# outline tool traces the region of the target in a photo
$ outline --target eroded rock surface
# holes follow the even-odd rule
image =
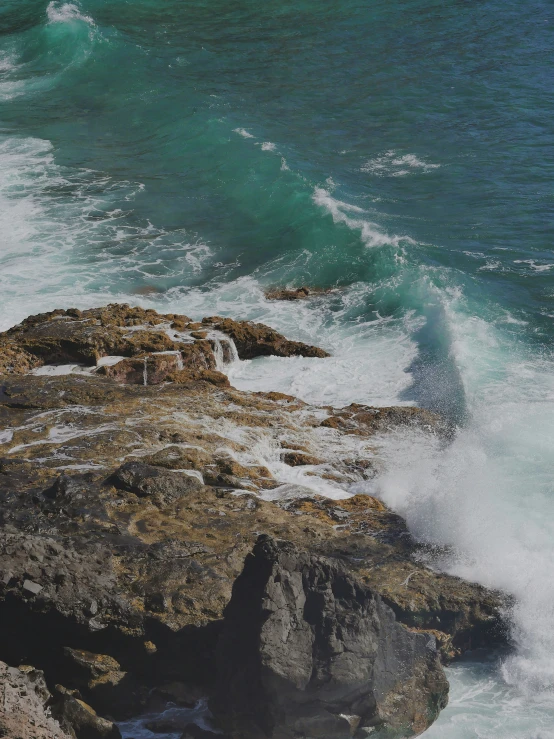
[[[421,733],[433,722],[447,701],[448,685],[441,666],[433,637],[408,630],[397,622],[393,613],[376,594],[336,561],[304,552],[288,542],[278,542],[264,535],[256,544],[233,588],[233,595],[227,608],[218,650],[218,684],[213,704],[224,727],[237,739],[320,737],[335,739],[368,736],[406,737]]]
[[[181,685],[206,694],[213,690],[217,645],[235,582],[261,533],[288,542],[318,571],[316,591],[341,580],[365,596],[367,618],[370,600],[396,635],[401,623],[435,643],[443,660],[502,638],[501,595],[427,568],[402,519],[368,494],[351,495],[350,488],[370,480],[382,467],[378,439],[386,433],[423,433],[446,440],[445,426],[435,414],[414,408],[377,409],[355,404],[343,409],[315,407],[281,393],[244,393],[231,387],[222,369],[238,355],[324,356],[324,352],[288,341],[266,327],[218,318],[195,324],[189,318],[118,306],[90,311],[59,311],[29,319],[0,337],[0,629],[12,638],[0,641],[0,658],[12,665],[31,664],[44,671],[50,692],[61,697],[73,719],[88,720],[86,703],[104,719],[121,719],[144,711]],[[50,365],[64,362],[86,365],[71,375],[48,374]],[[97,361],[111,354],[124,359],[99,367]],[[427,672],[438,677],[430,666],[415,680],[423,691]],[[406,727],[427,722],[405,712]],[[146,362],[147,377],[139,375]]]
[[[71,735],[63,730],[58,721],[53,718],[47,705],[52,697],[47,687],[42,673],[32,668],[21,668],[11,667],[0,661],[0,736],[9,739],[71,739]]]
[[[273,329],[264,325],[218,317],[205,318],[202,323],[195,323],[185,316],[173,314],[160,315],[155,311],[115,304],[104,308],[81,311],[74,309],[55,311],[30,317],[17,326],[0,335],[0,374],[21,374],[45,365],[76,363],[93,366],[104,357],[121,357],[118,364],[101,365],[101,372],[119,381],[140,384],[159,384],[172,372],[186,370],[197,372],[216,369],[218,353],[223,361],[231,358],[232,350],[228,338],[233,339],[240,358],[245,359],[268,355],[287,356],[325,357],[330,356],[323,349],[287,339]]]
[[[251,359],[258,356],[271,355],[285,357],[298,356],[324,358],[330,356],[327,352],[317,347],[308,345],[301,342],[291,341],[287,339],[274,330],[262,324],[243,321],[236,321],[230,318],[210,317],[203,319],[203,323],[214,327],[232,338],[237,348],[238,354],[241,359]]]

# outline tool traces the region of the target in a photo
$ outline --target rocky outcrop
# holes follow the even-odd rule
[[[264,325],[218,317],[206,318],[200,323],[195,323],[185,316],[173,314],[159,314],[155,311],[114,304],[104,308],[81,311],[74,309],[55,311],[30,317],[17,326],[0,335],[0,374],[22,374],[45,365],[77,363],[93,367],[104,357],[120,358],[120,362],[99,365],[100,373],[122,382],[137,384],[160,384],[170,373],[185,370],[195,372],[216,370],[218,352],[222,362],[232,360],[234,350],[228,339],[234,340],[239,357],[243,359],[269,355],[284,357],[292,356],[321,357],[329,356],[324,350],[300,342],[290,341],[273,329]]]
[[[443,662],[502,638],[501,595],[425,567],[421,549],[410,536],[404,521],[371,495],[351,495],[350,487],[371,479],[382,468],[378,439],[396,428],[416,428],[418,433],[443,434],[444,426],[438,416],[416,408],[378,409],[357,405],[341,409],[315,407],[282,393],[245,393],[232,388],[221,370],[232,354],[231,337],[246,354],[300,352],[299,346],[263,326],[214,318],[198,325],[186,317],[118,306],[90,311],[58,311],[29,319],[0,337],[0,361],[9,361],[0,374],[0,630],[11,637],[0,641],[0,658],[12,665],[31,664],[44,671],[48,687],[68,721],[110,732],[109,723],[148,710],[166,700],[179,703],[213,692],[218,638],[233,609],[226,611],[237,580],[260,534],[285,542],[297,552],[294,573],[310,572],[306,592],[333,592],[334,583],[348,583],[366,604],[356,611],[361,629],[371,609],[396,633],[435,642]],[[37,376],[35,365],[69,360],[91,363],[74,374]],[[94,358],[108,350],[123,358],[100,374]],[[420,705],[414,696],[401,703],[405,724],[420,725],[407,704]],[[317,681],[308,688],[312,707],[319,706]],[[343,614],[341,597],[333,605],[336,614]],[[323,627],[311,618],[309,624],[319,635]],[[330,488],[334,499],[317,494]],[[425,674],[438,676],[430,662]],[[147,383],[139,371],[147,363]],[[369,711],[353,714],[369,721]]]
[[[56,688],[56,695],[53,701],[51,709],[53,715],[73,739],[121,739],[121,733],[114,723],[97,715],[95,710],[81,699],[79,691],[67,689],[59,685]]]
[[[336,290],[336,288],[322,288],[303,286],[298,288],[272,288],[265,291],[265,297],[269,300],[282,300],[287,301],[304,300],[308,298],[332,292]]]
[[[120,739],[121,735],[117,727],[110,721],[98,717],[93,709],[81,700],[78,691],[69,691],[57,685],[52,696],[47,686],[43,672],[29,666],[11,667],[0,661],[0,736],[12,739]]]
[[[247,558],[243,572],[235,582],[218,647],[218,681],[213,706],[222,724],[236,739],[299,739],[305,737],[336,739],[368,736],[407,737],[419,734],[433,722],[447,701],[448,686],[432,636],[410,631],[398,624],[393,613],[371,589],[364,585],[336,561],[302,552],[289,543],[262,537]]]
[[[287,339],[274,330],[264,325],[245,321],[236,321],[230,318],[210,317],[202,319],[205,325],[210,325],[232,338],[236,346],[240,359],[252,359],[259,356],[271,355],[283,357],[301,356],[308,357],[324,358],[330,356],[327,352],[317,347],[308,345],[301,342],[291,341]]]
[[[449,429],[444,420],[437,417],[435,413],[415,407],[387,407],[375,408],[355,403],[339,410],[329,409],[330,415],[320,423],[322,427],[335,429],[350,434],[360,435],[371,434],[389,430],[393,426],[410,426],[418,428],[425,428],[443,432]]]
[[[71,735],[64,731],[57,720],[53,718],[48,708],[48,704],[52,697],[46,685],[43,673],[30,667],[10,667],[4,663],[0,662],[0,736],[9,739],[70,739]]]

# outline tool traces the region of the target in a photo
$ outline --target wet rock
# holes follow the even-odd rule
[[[93,704],[98,711],[105,715],[123,716],[140,713],[146,698],[145,692],[134,677],[121,669],[121,665],[110,655],[92,653],[86,650],[66,647],[63,650],[63,668],[64,680],[74,689],[78,689],[86,701]]]
[[[189,469],[199,471],[208,466],[212,461],[212,456],[202,449],[191,447],[184,448],[177,445],[170,445],[152,455],[143,458],[143,462],[152,465],[176,470],[183,469]]]
[[[193,490],[202,486],[197,477],[167,470],[137,462],[128,462],[120,467],[111,477],[109,481],[118,489],[124,490],[133,493],[138,496],[151,498],[158,505],[165,506]]]
[[[216,370],[216,364],[213,349],[210,342],[202,338],[191,344],[185,345],[181,347],[181,353],[183,365],[183,369],[190,371]]]
[[[148,704],[149,710],[156,710],[156,705],[159,711],[166,707],[169,702],[181,707],[194,708],[200,700],[205,697],[205,692],[197,686],[181,682],[176,681],[168,683],[165,683],[155,688],[150,694]]]
[[[23,374],[42,365],[42,360],[26,351],[19,348],[0,343],[0,375],[11,374]]]
[[[246,321],[236,321],[230,318],[210,317],[202,320],[206,325],[210,325],[229,336],[233,339],[240,359],[251,359],[256,357],[270,355],[284,357],[298,356],[323,358],[330,356],[327,352],[317,347],[294,341],[290,341],[273,329],[262,324],[257,324]]]
[[[375,408],[357,404],[352,404],[340,410],[333,410],[329,417],[323,420],[320,425],[325,428],[332,428],[345,433],[361,435],[386,431],[399,426],[407,426],[445,433],[450,430],[444,420],[435,413],[416,407],[387,407]]]
[[[201,383],[205,383],[221,387],[230,387],[230,383],[228,377],[224,374],[215,370],[184,370],[174,372],[167,376],[166,380],[186,388],[198,388]]]
[[[303,300],[309,297],[323,294],[333,292],[333,288],[318,288],[303,286],[302,287],[289,289],[287,288],[273,288],[265,291],[265,297],[269,300],[283,300],[288,301],[299,300]]]
[[[0,736],[10,739],[69,739],[72,735],[63,730],[58,721],[53,718],[47,705],[51,697],[45,682],[43,673],[30,667],[14,668],[0,661]]]
[[[323,461],[314,456],[296,451],[283,453],[282,461],[289,466],[293,466],[318,465],[323,464]]]
[[[156,385],[164,382],[170,374],[182,368],[181,353],[169,353],[167,354],[151,354],[145,357],[126,359],[112,365],[106,365],[99,368],[98,372],[119,382],[128,384],[147,385]]]
[[[404,521],[375,498],[362,495],[333,501],[314,494],[319,476],[342,493],[381,467],[371,437],[401,426],[432,434],[441,429],[440,419],[420,409],[375,409],[354,404],[344,409],[318,408],[281,393],[244,393],[231,387],[227,377],[213,369],[213,347],[229,347],[211,331],[224,318],[193,325],[187,317],[117,306],[89,311],[59,311],[32,318],[0,337],[0,351],[24,351],[19,344],[29,339],[61,351],[128,351],[130,361],[141,363],[149,340],[155,348],[175,340],[186,368],[172,372],[159,385],[126,384],[99,375],[37,376],[9,371],[0,382],[0,631],[11,637],[0,641],[0,658],[11,664],[30,663],[45,671],[50,685],[64,684],[74,700],[83,700],[105,717],[121,719],[146,711],[151,700],[162,701],[168,683],[190,685],[202,696],[213,690],[218,639],[233,586],[260,532],[291,542],[309,558],[322,558],[392,608],[398,620],[426,637],[436,639],[445,662],[466,650],[501,640],[500,595],[425,567],[427,553],[411,538]],[[264,465],[277,449],[297,456],[289,461],[326,460],[323,469],[301,470],[312,488],[286,485]],[[281,352],[285,339],[268,328],[237,322],[247,352]],[[307,735],[346,730],[357,731],[362,714],[327,715],[304,717]],[[350,434],[356,434],[356,454],[343,459],[339,449],[352,447]],[[36,594],[24,588],[25,581],[41,586]],[[331,432],[319,428],[326,415]],[[205,328],[207,338],[191,336]],[[46,357],[27,353],[36,363]]]
[[[27,321],[4,335],[4,341],[9,338],[19,348],[48,364],[58,364],[79,362],[91,365],[105,355],[132,356],[140,353],[165,351],[178,349],[174,342],[162,331],[132,331],[128,333],[119,326],[101,323],[89,312],[84,312],[77,321],[70,315],[56,315],[46,314],[35,317],[32,322]]]
[[[75,691],[68,690],[58,684],[51,709],[53,715],[70,735],[76,739],[121,739],[120,731],[114,723],[97,715],[95,711],[79,697]]]
[[[218,650],[218,682],[212,707],[223,727],[238,739],[282,738],[303,736],[348,739],[354,735],[365,736],[364,729],[386,731],[388,737],[406,737],[421,733],[433,722],[447,701],[448,685],[439,661],[434,638],[408,630],[397,622],[392,610],[383,603],[380,597],[335,561],[303,552],[288,542],[279,542],[262,536],[246,561],[244,570],[234,585],[232,598],[227,608]]]

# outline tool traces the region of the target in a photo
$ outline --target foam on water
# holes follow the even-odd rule
[[[418,171],[426,173],[439,168],[440,164],[429,163],[421,159],[414,154],[410,154],[398,155],[396,151],[390,150],[379,156],[366,162],[361,168],[361,172],[367,172],[381,177],[385,176],[398,177],[405,176]]]
[[[77,4],[65,2],[56,2],[54,1],[49,4],[46,11],[47,17],[49,23],[64,23],[78,21],[84,22],[90,25],[94,25],[94,22],[92,18],[82,13]]]
[[[408,244],[414,244],[413,240],[407,236],[389,235],[383,232],[376,224],[369,221],[366,212],[361,208],[334,198],[328,190],[321,188],[315,188],[313,196],[314,202],[331,214],[335,223],[341,223],[355,230],[359,230],[363,241],[368,247],[399,246],[403,243]]]
[[[518,344],[503,331],[471,313],[461,293],[456,291],[444,304],[453,338],[452,350],[462,377],[470,418],[447,447],[430,437],[398,434],[382,441],[382,453],[388,461],[388,471],[373,483],[360,486],[379,496],[407,519],[410,529],[423,541],[438,542],[452,548],[453,553],[441,564],[452,573],[513,594],[517,598],[510,615],[516,652],[502,660],[499,668],[489,670],[487,684],[504,697],[488,709],[490,721],[472,715],[474,709],[453,690],[455,705],[466,713],[464,733],[452,734],[461,737],[546,737],[541,727],[554,723],[554,547],[554,488],[551,473],[554,457],[554,363],[551,356],[542,356]],[[518,733],[504,713],[505,701],[521,706],[530,705],[525,717],[517,718],[529,733]],[[438,737],[439,728],[454,720],[454,709],[449,710],[429,735]],[[490,691],[474,684],[472,689]]]
[[[129,274],[129,284],[153,279],[166,258],[169,266],[161,268],[162,274],[171,268],[186,271],[190,274],[198,273],[211,253],[206,243],[191,238],[182,230],[166,231],[133,216],[131,204],[143,188],[141,183],[115,180],[105,174],[88,170],[67,172],[56,164],[54,148],[49,141],[35,138],[0,137],[0,228],[3,236],[0,252],[2,267],[0,274],[3,308],[0,318],[0,330],[4,330],[31,314],[57,307],[70,307],[78,303],[82,307],[94,307],[118,297],[112,287],[121,281],[121,275]],[[124,211],[118,204],[127,205]]]
[[[244,318],[268,324],[291,338],[320,346],[332,354],[326,359],[266,357],[234,363],[226,370],[233,384],[240,389],[267,391],[274,390],[294,395],[314,404],[331,404],[339,407],[355,402],[385,405],[395,402],[405,405],[413,401],[398,399],[413,381],[407,369],[417,353],[417,347],[410,335],[421,323],[421,319],[409,314],[399,319],[376,317],[372,320],[359,318],[370,289],[367,285],[358,284],[332,296],[305,301],[273,301],[265,299],[261,284],[253,277],[244,277],[233,282],[215,286],[211,291],[191,290],[184,295],[173,293],[170,298],[171,310],[181,311],[198,318],[213,314]]]

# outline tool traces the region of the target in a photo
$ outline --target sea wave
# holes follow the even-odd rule
[[[383,177],[387,176],[396,177],[404,176],[418,172],[427,173],[440,167],[440,164],[430,163],[425,161],[414,154],[398,154],[395,150],[390,150],[370,160],[369,160],[360,168],[362,172],[366,172]]]

